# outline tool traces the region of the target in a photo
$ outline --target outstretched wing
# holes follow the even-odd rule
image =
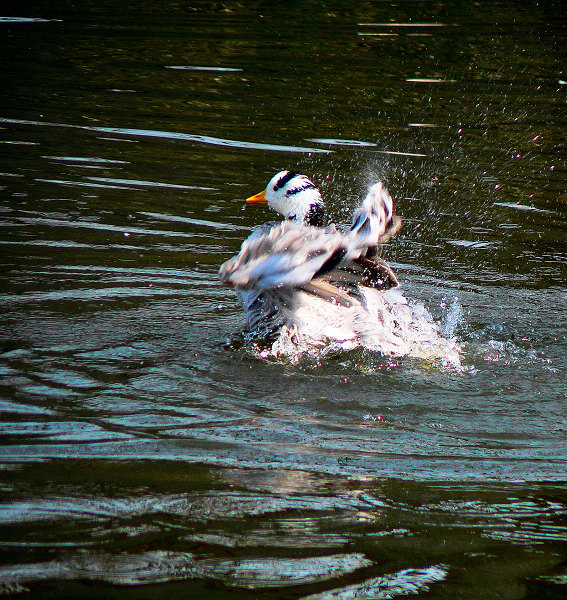
[[[219,271],[220,280],[243,290],[250,289],[262,290],[282,286],[291,286],[298,287],[306,284],[320,272],[335,266],[347,252],[348,239],[333,227],[321,228],[308,226],[291,221],[286,221],[270,228],[265,234],[252,234],[242,245],[240,253],[223,264]]]
[[[357,244],[366,248],[378,245],[389,227],[394,217],[393,213],[394,209],[393,201],[389,193],[382,183],[378,182],[371,187],[367,194],[366,198],[354,214],[350,234],[353,244]]]

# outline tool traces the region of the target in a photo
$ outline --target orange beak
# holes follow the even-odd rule
[[[265,197],[266,190],[263,190],[263,191],[257,194],[246,199],[246,203],[248,203],[267,204],[267,201]]]

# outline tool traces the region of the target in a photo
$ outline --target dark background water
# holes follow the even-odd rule
[[[278,7],[269,3],[99,2],[3,2],[0,17],[0,111],[1,383],[0,591],[38,598],[158,598],[162,597],[381,598],[412,594],[429,598],[558,598],[566,596],[567,485],[566,402],[566,203],[565,12],[562,2],[290,2]],[[258,359],[241,339],[242,316],[233,293],[220,285],[215,274],[254,225],[273,217],[259,208],[243,210],[243,198],[262,189],[272,174],[286,167],[305,172],[321,185],[334,220],[350,220],[349,211],[376,177],[387,181],[406,226],[387,252],[402,279],[405,295],[419,300],[463,346],[461,370],[358,352],[294,365]]]

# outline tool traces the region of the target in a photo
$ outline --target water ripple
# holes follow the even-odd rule
[[[241,72],[244,70],[240,68],[219,67],[215,66],[206,66],[184,65],[168,65],[164,68],[175,70],[193,71],[212,72],[218,72],[222,73],[227,72]]]
[[[130,164],[130,162],[121,160],[111,159],[106,159],[99,157],[88,157],[66,156],[57,156],[45,155],[41,157],[43,158],[56,161],[78,163],[91,163],[105,165],[121,165]]]
[[[16,221],[32,225],[46,225],[54,227],[65,227],[73,229],[88,229],[101,230],[126,234],[155,235],[155,236],[176,237],[189,238],[194,239],[194,234],[164,230],[155,230],[136,227],[128,227],[88,221],[82,221],[63,219],[57,219],[41,217],[15,217]],[[231,228],[235,226],[226,225],[225,228]],[[197,224],[201,225],[204,223],[199,220]],[[215,228],[220,224],[214,223]]]
[[[117,178],[97,177],[91,177],[86,178],[92,181],[112,184],[116,184],[120,186],[135,186],[137,185],[147,187],[160,188],[164,188],[180,190],[216,191],[219,191],[218,188],[187,185],[181,184],[174,184],[143,180],[134,180]]]
[[[44,580],[85,580],[100,581],[116,585],[144,585],[200,578],[220,580],[226,585],[250,589],[277,588],[317,583],[340,577],[371,565],[371,561],[358,553],[302,558],[240,558],[236,559],[204,558],[188,553],[156,550],[140,554],[86,554],[73,558],[0,567],[0,593],[21,590],[23,585]]]
[[[47,19],[35,17],[0,17],[0,24],[5,23],[45,23],[59,21],[54,19]]]
[[[358,26],[379,27],[417,28],[426,27],[441,27],[456,26],[452,23],[442,23],[436,22],[422,23],[406,22],[408,23],[398,22],[386,22],[382,23],[374,22],[361,22],[357,23]]]
[[[218,492],[214,493],[170,494],[160,494],[140,496],[107,497],[69,496],[50,496],[31,500],[0,504],[0,523],[33,523],[66,519],[95,520],[122,519],[153,515],[182,517],[192,523],[229,519],[236,520],[254,516],[264,516],[285,511],[314,511],[321,514],[342,510],[357,510],[368,507],[367,503],[355,497],[339,496],[339,497],[279,495],[264,494],[249,492]]]
[[[347,586],[332,590],[303,597],[302,600],[353,600],[357,599],[374,600],[388,600],[400,596],[419,594],[428,591],[430,584],[442,581],[447,577],[448,571],[446,565],[435,565],[424,569],[407,569],[394,573],[368,579],[361,583]]]
[[[375,143],[363,141],[333,138],[314,138],[305,140],[309,142],[321,143],[331,145],[344,146],[367,147],[374,147],[378,145]]]
[[[106,184],[98,183],[93,183],[82,181],[75,181],[54,179],[50,179],[36,178],[35,181],[42,183],[47,183],[61,185],[65,186],[80,187],[86,187],[104,189],[115,189],[113,190],[123,189],[122,186]]]
[[[529,205],[525,205],[520,203],[508,202],[495,202],[493,206],[497,206],[517,210],[537,213],[550,214],[555,214],[555,212],[550,210],[534,207]]]
[[[130,435],[125,433],[109,431],[97,425],[85,422],[28,422],[24,423],[2,423],[2,437],[7,438],[18,437],[16,438],[25,438],[40,439],[44,442],[65,442],[69,443],[100,442],[105,442],[117,440],[130,439]],[[22,443],[23,439],[18,441]]]
[[[249,232],[250,228],[248,227],[230,223],[216,222],[202,219],[198,219],[187,217],[182,217],[177,215],[173,215],[144,211],[140,211],[138,214],[151,217],[160,220],[171,222],[176,222],[215,228],[216,229],[238,231],[244,231]]]
[[[33,302],[47,302],[67,300],[99,301],[103,300],[123,298],[148,298],[158,296],[189,296],[195,293],[190,290],[176,289],[158,289],[151,287],[129,287],[115,287],[80,289],[68,289],[46,292],[28,292],[18,295],[0,294],[0,301],[10,305]]]
[[[69,128],[108,134],[112,134],[136,137],[146,137],[184,141],[235,148],[268,151],[299,153],[331,153],[331,150],[310,147],[306,148],[292,145],[284,145],[234,140],[204,135],[145,129],[89,126],[16,119],[0,118],[0,123],[37,126]]]

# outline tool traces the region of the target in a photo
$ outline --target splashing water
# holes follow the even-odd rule
[[[275,341],[267,348],[257,349],[256,355],[261,358],[276,358],[298,363],[303,357],[317,360],[360,348],[388,356],[417,358],[444,367],[461,369],[461,347],[453,335],[457,325],[462,323],[464,318],[457,298],[452,304],[452,309],[440,327],[422,303],[406,298],[398,289],[381,292],[371,289],[364,292],[365,309],[358,306],[348,307],[337,305],[310,297],[308,302],[301,302],[296,314],[297,320],[294,325],[282,327]]]
[[[448,338],[453,338],[459,330],[463,330],[466,329],[466,322],[463,309],[457,297],[455,296],[448,302],[444,297],[439,305],[443,310],[442,320],[440,326],[441,336]]]

